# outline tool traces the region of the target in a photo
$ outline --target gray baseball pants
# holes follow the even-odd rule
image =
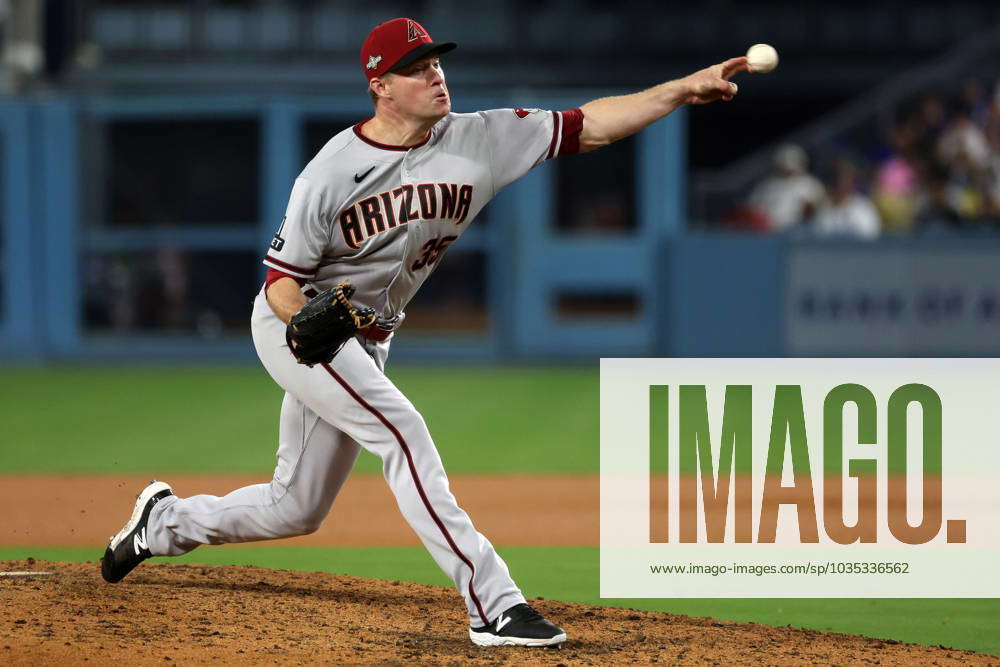
[[[478,531],[452,495],[443,465],[423,418],[383,372],[389,344],[350,340],[331,363],[310,368],[297,363],[286,347],[284,324],[271,311],[262,292],[256,297],[252,318],[252,330],[256,351],[269,374],[286,391],[281,410],[277,466],[271,482],[240,488],[223,497],[204,495],[164,499],[153,508],[147,527],[148,545],[153,555],[174,557],[201,545],[274,539],[311,533],[321,525],[351,470],[362,447],[382,458],[383,473],[405,519],[465,599],[472,626],[485,625],[510,606],[526,601],[491,543]]]

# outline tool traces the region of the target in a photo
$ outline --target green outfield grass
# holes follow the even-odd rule
[[[0,410],[4,433],[0,441],[0,473],[35,472],[138,472],[156,474],[199,472],[264,472],[273,469],[281,391],[260,367],[116,367],[89,367],[42,369],[6,369],[0,374],[7,389]],[[449,472],[598,472],[598,372],[596,368],[403,368],[390,369],[390,376],[424,415]],[[364,452],[358,464],[358,470],[380,471],[380,461]]]
[[[1000,636],[996,631],[1000,610],[1000,599],[600,599],[598,592],[598,548],[512,547],[499,549],[526,596],[558,600],[760,623],[831,631],[1000,654]],[[230,545],[203,548],[177,559],[156,559],[150,562],[251,565],[281,569],[321,571],[392,580],[398,579],[448,587],[450,583],[423,548],[329,548]],[[31,557],[44,560],[77,561],[98,560],[101,549],[57,548],[0,548],[0,561]],[[462,604],[456,592],[456,614]]]

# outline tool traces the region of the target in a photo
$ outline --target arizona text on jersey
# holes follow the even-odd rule
[[[384,319],[397,317],[437,265],[448,246],[455,242],[492,197],[532,168],[557,155],[577,152],[583,117],[579,110],[557,111],[502,109],[464,114],[450,113],[433,127],[425,142],[409,147],[392,146],[372,141],[361,133],[363,122],[334,136],[309,163],[294,184],[284,219],[264,262],[269,268],[269,282],[286,275],[321,291],[347,278],[356,286],[355,302],[376,308]]]

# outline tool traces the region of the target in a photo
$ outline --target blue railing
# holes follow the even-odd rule
[[[41,265],[42,257],[37,247],[41,236],[38,223],[32,213],[37,195],[32,188],[32,106],[27,104],[0,103],[0,164],[2,189],[0,239],[2,243],[2,293],[0,297],[0,349],[5,356],[15,356],[30,360],[40,359],[45,342],[37,337],[40,332],[36,328],[42,303],[38,276],[42,274]]]

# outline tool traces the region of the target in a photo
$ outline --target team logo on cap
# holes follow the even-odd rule
[[[370,56],[370,57],[366,66],[367,69],[375,70],[383,59],[382,56],[374,56]]]
[[[427,37],[426,33],[421,29],[419,25],[408,19],[407,24],[407,41],[410,42],[414,41],[422,37]]]

